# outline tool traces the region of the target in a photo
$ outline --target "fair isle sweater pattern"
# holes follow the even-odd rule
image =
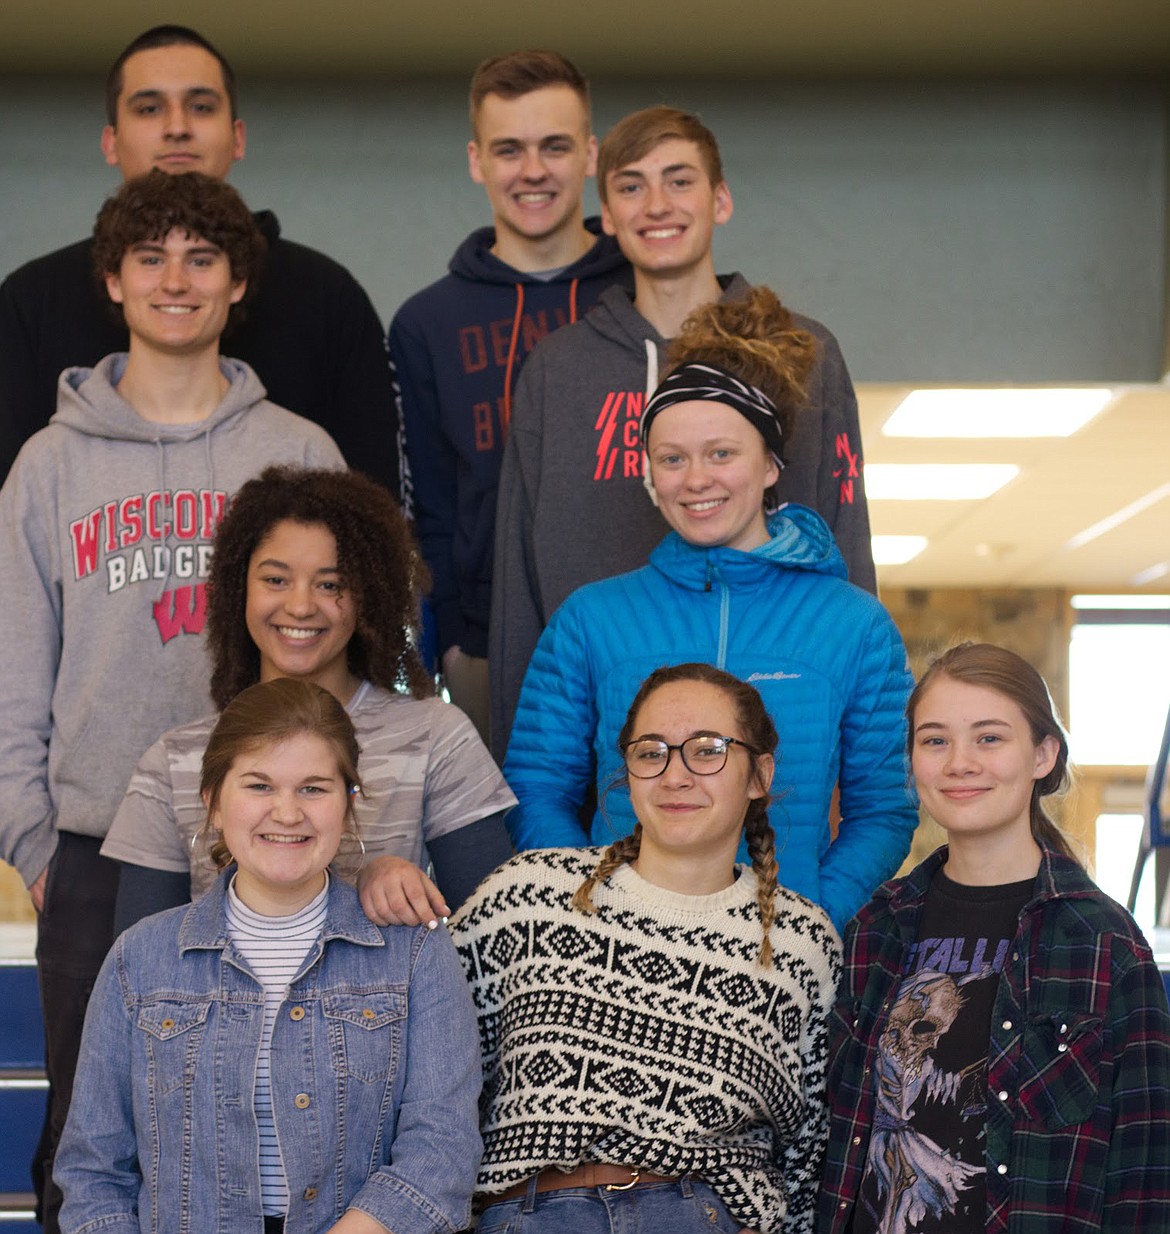
[[[521,853],[490,876],[452,921],[454,939],[469,978],[479,1019],[484,1068],[481,1120],[485,1151],[476,1190],[493,1195],[551,1165],[568,1169],[587,1161],[629,1165],[673,1177],[691,1173],[710,1184],[739,1221],[766,1234],[801,1234],[811,1229],[826,1128],[823,1093],[827,1013],[835,994],[841,945],[824,912],[799,896],[779,887],[772,940],[777,962],[765,969],[756,961],[760,940],[755,875],[745,868],[731,887],[708,896],[685,896],[650,885],[626,865],[594,890],[595,914],[573,910],[571,896],[599,860],[602,849],[553,849]]]

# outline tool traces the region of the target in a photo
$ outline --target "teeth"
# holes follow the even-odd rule
[[[543,204],[552,199],[552,192],[538,192],[522,193],[517,195],[517,200],[522,203],[531,204]]]
[[[268,842],[280,844],[300,844],[308,841],[309,837],[301,835],[287,835],[286,834],[266,834],[262,835],[262,839]]]
[[[158,305],[158,310],[164,313],[178,315],[188,314],[195,311],[195,306],[177,305]]]
[[[681,234],[682,230],[679,226],[668,228],[646,229],[642,234],[648,238],[669,238]]]
[[[277,626],[277,631],[284,636],[292,639],[301,641],[310,639],[321,632],[316,629],[295,627]]]
[[[686,508],[695,512],[702,512],[719,507],[723,504],[724,499],[718,499],[701,502],[688,504]]]

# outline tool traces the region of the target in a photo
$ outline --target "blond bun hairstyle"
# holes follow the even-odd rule
[[[741,300],[715,302],[700,307],[685,320],[667,355],[670,369],[692,362],[716,365],[766,394],[777,406],[782,434],[788,440],[793,430],[795,414],[805,397],[806,383],[817,358],[817,343],[810,333],[795,326],[791,314],[768,286],[756,286]]]

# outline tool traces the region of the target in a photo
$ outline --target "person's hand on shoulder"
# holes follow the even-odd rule
[[[359,873],[357,883],[361,904],[368,918],[378,925],[427,925],[434,929],[451,911],[437,885],[420,869],[406,858],[390,855],[383,855],[372,859]]]

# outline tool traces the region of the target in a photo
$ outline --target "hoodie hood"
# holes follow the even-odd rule
[[[633,290],[620,285],[615,285],[608,288],[583,320],[607,340],[639,354],[645,353],[648,339],[663,349],[669,344],[635,308]],[[722,292],[721,300],[737,300],[745,298],[751,287],[740,273],[717,276]]]
[[[518,271],[495,256],[490,251],[496,240],[495,228],[490,226],[477,229],[460,244],[447,267],[453,275],[473,282],[513,286],[519,283],[549,283],[532,274]],[[562,271],[551,283],[558,283],[602,277],[619,272],[626,266],[626,260],[614,238],[603,234],[599,217],[591,217],[584,220],[585,228],[598,240],[582,257]]]
[[[672,531],[651,554],[650,565],[678,585],[694,590],[709,590],[712,582],[717,580],[735,588],[753,585],[766,579],[775,568],[823,574],[845,580],[847,573],[845,562],[825,521],[813,510],[790,502],[767,519],[768,542],[749,552],[723,547],[705,548],[692,545]]]
[[[183,424],[162,424],[144,419],[115,389],[125,371],[128,358],[126,352],[106,356],[95,368],[74,367],[64,371],[59,380],[57,410],[49,422],[73,429],[87,436],[115,441],[164,443],[194,440],[207,435],[225,423],[238,417],[265,398],[265,389],[253,370],[241,361],[220,357],[220,371],[230,384],[219,404],[207,418]]]

